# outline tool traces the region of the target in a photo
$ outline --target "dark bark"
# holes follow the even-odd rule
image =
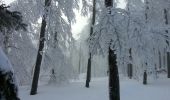
[[[108,7],[112,7],[113,3],[113,0],[105,0],[105,6]]]
[[[159,52],[159,67],[161,70],[162,65],[161,58],[161,52],[159,50],[158,54]]]
[[[79,56],[79,65],[78,72],[80,75],[81,71],[81,43],[80,43]]]
[[[164,47],[163,56],[163,69],[165,69],[166,63],[166,49]]]
[[[0,100],[20,100],[18,96],[18,88],[16,84],[15,85],[15,81],[16,81],[14,77],[14,73],[12,71],[8,72],[5,72],[1,70],[1,67],[0,69]]]
[[[23,23],[23,17],[21,13],[17,11],[13,11],[9,10],[10,6],[7,6],[1,2],[3,4],[0,4],[0,31],[3,32],[4,30],[8,30],[12,31],[16,30],[14,31],[22,30],[26,31],[27,29],[27,24]]]
[[[167,52],[167,73],[168,73],[167,77],[170,78],[170,52]]]
[[[164,12],[165,24],[168,25],[168,18],[167,9],[164,9]]]
[[[89,88],[89,84],[91,80],[91,59],[92,57],[90,52],[89,55],[87,68],[87,74],[85,87]],[[96,0],[93,0],[93,7],[92,18],[92,22],[90,32],[90,37],[93,33],[93,27],[95,23],[96,9]]]
[[[145,0],[145,22],[147,25],[148,21],[148,17],[149,5],[149,1],[147,0]],[[145,69],[143,76],[143,84],[147,84],[147,74]],[[145,63],[146,65],[147,68],[147,63]]]
[[[118,68],[116,60],[116,54],[114,54],[114,51],[109,48],[109,58],[108,56],[109,64],[109,99],[112,100],[120,100],[120,96],[119,83],[119,79]]]
[[[85,86],[88,88],[89,88],[89,84],[91,80],[91,53],[90,53],[88,61],[87,72],[86,82]]]
[[[133,71],[132,64],[128,64],[128,76],[131,80],[132,79],[133,73]]]
[[[132,63],[129,63],[128,66],[128,77],[131,79],[133,75],[133,67]],[[129,58],[131,62],[132,60],[132,49],[130,47],[129,52]]]
[[[38,42],[40,42],[37,56],[36,65],[35,66],[33,79],[32,84],[31,93],[29,94],[33,95],[37,93],[38,80],[39,80],[40,67],[41,65],[43,53],[44,45],[45,37],[44,39],[45,33],[46,21],[44,20],[43,19],[42,24],[40,36],[40,41]]]
[[[161,55],[161,54],[160,50],[158,53],[159,55],[159,67],[161,70],[162,66]]]
[[[170,52],[167,52],[167,77],[170,78]],[[165,23],[167,26],[169,24],[168,20],[168,16],[167,9],[164,9],[164,13]],[[168,36],[169,31],[168,33],[168,30],[165,30],[165,31]],[[166,40],[167,45],[169,46],[169,41]],[[167,35],[166,37],[168,37]]]
[[[147,73],[145,69],[143,76],[143,84],[146,85],[147,83]]]
[[[114,50],[111,49],[109,45],[109,53],[108,57],[109,69],[109,100],[120,100],[120,94],[119,79],[118,68],[116,60],[117,59],[116,57],[116,53],[115,55]],[[108,14],[111,15],[111,8],[113,5],[113,0],[105,0],[105,5],[108,9]]]
[[[38,83],[40,70],[41,62],[42,62],[43,52],[45,39],[45,35],[46,23],[47,11],[48,13],[47,7],[50,6],[51,0],[45,0],[45,7],[46,7],[44,16],[43,17],[42,21],[40,34],[39,45],[37,56],[36,61],[34,72],[32,84],[32,86],[31,90],[30,95],[34,95],[37,94]]]
[[[148,0],[146,0],[145,3],[145,20],[147,24],[148,22],[148,16],[149,4]]]

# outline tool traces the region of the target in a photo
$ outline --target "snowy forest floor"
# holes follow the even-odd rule
[[[29,87],[20,87],[20,94],[21,100],[109,100],[108,95],[108,79],[106,78],[95,78],[90,84],[90,88],[85,88],[84,85],[85,85],[84,80],[75,81],[70,83],[70,84],[63,86],[55,86],[43,85],[39,86],[37,95],[31,96],[29,95],[30,89],[27,88]],[[127,79],[121,79],[120,82],[120,96],[121,100],[170,100],[170,79],[164,78],[160,78],[152,82],[147,85],[143,85],[142,83],[132,79],[133,80]]]

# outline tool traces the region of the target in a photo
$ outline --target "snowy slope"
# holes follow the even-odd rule
[[[25,87],[21,87],[20,91],[20,95],[22,100],[109,100],[108,97],[108,92],[107,87],[108,85],[107,78],[102,78],[98,79],[93,79],[93,82],[91,82],[91,87],[88,89],[84,87],[84,83],[83,81],[79,81],[73,82],[67,86],[57,87],[59,86],[40,86],[38,91],[39,91],[37,95],[31,96],[29,94],[29,89]],[[134,80],[130,80],[126,79],[128,80],[121,80],[120,84],[121,88],[120,90],[121,92],[121,100],[170,100],[170,79],[164,79],[158,80],[145,86],[138,82]]]
[[[10,62],[7,57],[3,51],[1,47],[0,48],[0,67],[1,71],[6,72],[12,71],[13,72],[12,66]]]

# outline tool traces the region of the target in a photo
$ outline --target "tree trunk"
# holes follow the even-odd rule
[[[143,84],[146,85],[147,83],[147,73],[145,69],[143,76]]]
[[[79,62],[78,73],[81,74],[81,43],[80,43],[79,56]]]
[[[89,88],[89,84],[91,79],[91,52],[88,59],[87,74],[85,87],[86,86],[88,88]]]
[[[87,68],[87,74],[85,87],[89,88],[89,84],[91,80],[91,59],[92,57],[90,52],[89,55]],[[92,18],[92,22],[90,32],[90,37],[93,33],[93,27],[95,23],[96,9],[96,0],[93,0],[93,7]]]
[[[170,78],[170,52],[167,52],[167,77]],[[168,16],[167,9],[164,9],[164,13],[165,23],[166,25],[170,24],[168,22]],[[169,46],[169,41],[166,40],[167,46]],[[166,30],[164,31],[168,34],[169,33],[168,30]],[[168,37],[168,36],[167,35],[167,37]]]
[[[51,0],[45,0],[45,12],[43,16],[42,21],[40,35],[39,43],[39,47],[37,55],[36,64],[35,66],[33,78],[31,91],[30,94],[30,95],[34,95],[37,94],[37,90],[39,77],[41,62],[42,62],[43,52],[45,39],[45,35],[46,23],[47,14],[48,10],[47,7],[49,7],[51,3]]]
[[[116,61],[116,54],[114,54],[114,51],[109,48],[109,58],[108,56],[109,64],[109,99],[112,100],[120,100],[120,96],[119,83],[119,82],[118,67]]]
[[[133,68],[131,67],[133,67],[132,63],[129,63],[128,66],[128,76],[131,80],[132,78],[133,72]],[[129,52],[129,60],[132,61],[132,49],[130,47]]]
[[[167,77],[170,78],[170,52],[167,52],[167,73],[168,73]]]
[[[118,68],[116,60],[116,54],[114,53],[114,49],[113,51],[109,45],[109,53],[108,57],[109,69],[109,100],[120,100],[120,92],[119,83],[119,79]],[[113,0],[105,0],[105,6],[106,6],[108,10],[108,14],[111,15],[111,8],[113,5]]]
[[[163,69],[165,69],[166,63],[166,49],[164,47],[163,56]]]
[[[161,56],[161,52],[160,51],[158,52],[159,56],[159,69],[163,68],[162,67]]]
[[[131,80],[133,75],[133,70],[131,62],[129,65],[128,63],[128,76]]]
[[[145,23],[148,23],[148,14],[149,8],[149,4],[148,0],[145,0]]]

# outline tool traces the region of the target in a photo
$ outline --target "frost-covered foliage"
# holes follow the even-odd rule
[[[42,77],[41,78],[43,81],[44,77],[42,76],[47,75],[45,76],[49,78],[49,83],[52,84],[57,84],[55,83],[59,84],[68,83],[69,81],[69,79],[73,78],[73,70],[72,65],[70,59],[67,58],[61,50],[57,47],[55,48],[50,48],[50,49],[46,51],[44,58],[44,61],[42,66],[43,68],[43,70],[41,74]],[[54,73],[52,71],[53,69]]]
[[[34,65],[36,58],[35,60],[36,56],[36,49],[32,43],[32,42],[27,33],[25,32],[21,33],[17,33],[16,35],[14,35],[12,40],[10,41],[13,42],[13,46],[16,48],[11,48],[10,52],[9,52],[8,56],[10,59],[16,73],[20,85],[26,85],[30,84],[30,79],[33,77],[31,77]]]
[[[127,66],[130,62],[133,66],[133,74],[134,78],[140,79],[138,78],[143,75],[144,70],[147,70],[148,74],[152,74],[161,69],[165,69],[166,71],[166,52],[169,48],[168,44],[167,43],[169,40],[169,36],[166,31],[169,31],[169,25],[165,24],[165,20],[164,9],[168,9],[166,2],[168,2],[168,0],[155,0],[157,1],[149,0],[127,0],[126,9],[121,9],[116,7],[116,4],[114,4],[113,8],[110,9],[111,10],[111,14],[109,15],[106,11],[110,8],[104,8],[100,11],[98,12],[99,16],[94,27],[94,32],[90,38],[89,39],[90,45],[90,49],[93,54],[99,52],[102,54],[107,55],[108,49],[111,44],[112,49],[116,50],[118,65],[121,73],[124,73],[126,76],[127,70]],[[130,48],[131,50],[131,55],[129,52]]]
[[[87,40],[90,35],[90,29],[94,26],[92,25],[94,18],[94,16],[92,16],[96,13],[94,12],[98,12],[95,18],[96,19],[98,19],[98,16],[102,6],[101,6],[103,2],[101,1],[103,0],[81,0],[82,6],[80,6],[80,14],[84,19],[84,17],[88,20],[86,21],[81,21],[87,24],[83,25],[84,27],[78,35],[79,37],[76,43],[77,48],[74,48],[77,50],[74,50],[72,55],[75,55],[72,58],[75,63],[74,62],[75,73],[81,74],[81,73],[85,74],[87,71],[87,67],[89,55],[89,49],[88,45]],[[106,58],[102,58],[104,57],[100,55],[96,55],[91,58],[91,76],[93,77],[106,76],[108,67],[107,66],[107,62]],[[93,6],[95,1],[95,6]],[[78,20],[80,20],[79,18]]]
[[[13,70],[12,66],[10,62],[3,51],[1,47],[0,48],[0,99],[3,100],[19,100],[18,95],[18,85],[16,81],[15,74]]]
[[[110,44],[113,50],[114,49],[121,49],[121,47],[124,43],[125,41],[123,40],[126,33],[124,29],[127,26],[126,23],[127,22],[125,18],[126,16],[126,12],[123,10],[117,8],[113,8],[112,11],[111,15],[107,13],[107,9],[103,9],[101,15],[100,14],[100,19],[94,28],[94,32],[90,38],[89,39],[90,44],[90,49],[93,54],[97,52],[99,49],[99,52],[103,54],[107,53],[107,51],[109,47]]]
[[[47,38],[47,44],[46,55],[44,58],[44,63],[43,68],[49,67],[49,77],[51,74],[51,70],[54,70],[56,78],[55,83],[56,83],[60,84],[64,82],[68,82],[69,79],[72,78],[73,74],[73,68],[70,57],[71,57],[71,47],[74,46],[74,40],[72,36],[71,29],[71,23],[74,23],[75,19],[74,20],[75,16],[73,10],[74,9],[78,8],[78,2],[73,0],[67,1],[57,1],[57,0],[52,3],[53,4],[51,8],[50,9],[49,18],[49,22],[47,28],[48,33]]]
[[[9,53],[7,52],[9,47],[11,46],[9,42],[12,38],[14,32],[23,29],[21,30],[26,30],[26,26],[28,26],[24,23],[23,22],[22,14],[21,13],[17,11],[13,11],[9,10],[9,6],[4,5],[6,4],[1,4],[0,2],[0,16],[1,14],[0,19],[0,34],[1,38],[0,43],[1,47],[3,47],[4,48],[6,53]]]
[[[92,62],[92,71],[95,72],[91,74],[97,73],[93,76],[98,76],[97,67],[102,74],[102,70],[106,70],[108,68],[102,68],[107,61],[98,54],[108,55],[106,54],[110,44],[112,49],[116,50],[118,66],[119,66],[120,72],[126,75],[127,73],[127,66],[130,62],[133,66],[133,72],[134,78],[138,78],[142,75],[144,70],[146,70],[150,73],[154,73],[158,70],[162,69],[166,70],[167,65],[166,56],[166,52],[169,51],[169,17],[165,18],[165,11],[167,11],[167,16],[169,16],[169,0],[126,0],[126,9],[118,8],[116,3],[120,0],[115,0],[114,7],[110,9],[111,11],[111,16],[107,12],[108,9],[104,7],[104,0],[96,0],[96,21],[94,26],[94,31],[92,35],[89,39],[90,45],[90,51],[94,54],[96,54]],[[86,61],[88,53],[88,47],[86,44],[86,40],[89,35],[90,24],[86,26],[85,31],[82,31],[80,37],[78,44],[82,43],[81,44],[81,50],[79,44],[77,48],[75,44],[76,43],[72,36],[71,28],[71,24],[75,23],[75,18],[74,9],[79,8],[79,3],[82,3],[81,9],[82,15],[87,16],[91,15],[92,9],[92,0],[76,0],[52,0],[52,5],[49,10],[49,15],[47,19],[47,28],[44,55],[41,73],[41,80],[45,76],[47,76],[51,83],[50,77],[53,69],[56,77],[55,83],[67,82],[73,75],[73,72],[78,72],[78,66],[82,67],[81,72],[85,72],[87,61]],[[17,32],[13,31],[10,31],[5,28],[0,33],[0,44],[4,49],[4,40],[6,39],[6,43],[8,47],[7,53],[9,58],[10,59],[20,83],[21,85],[30,83],[30,81],[34,67],[37,50],[40,28],[44,7],[44,0],[16,0],[11,4],[12,10],[16,10],[22,13],[23,17],[23,21],[28,25],[27,32],[21,31]],[[130,55],[129,50],[132,50]],[[1,26],[5,27],[0,23]]]
[[[19,46],[19,42],[21,45],[23,42],[27,43],[27,40],[23,41],[22,39],[26,37],[23,37],[28,35],[26,34],[24,34],[22,38],[20,32],[27,33],[24,31],[18,31],[21,29],[26,30],[26,26],[28,26],[24,23],[22,14],[20,12],[11,10],[8,6],[6,7],[5,5],[1,5],[1,7],[4,8],[0,10],[2,11],[1,15],[4,15],[0,17],[2,23],[1,24],[0,41],[0,45],[3,49],[7,55],[11,60],[11,61],[14,66],[14,70],[16,67],[17,72],[15,73],[17,73],[22,70],[25,71],[25,69],[24,67],[20,67],[20,68],[17,66],[22,66],[18,63],[22,63],[25,61],[21,62],[18,62],[23,59],[23,56],[21,56],[21,49],[22,47],[26,50],[29,50],[26,48],[28,45],[25,47],[24,47],[20,45]],[[28,78],[24,77],[28,75],[26,74],[22,75],[18,74],[17,75],[21,80],[25,80]],[[21,46],[21,48],[18,47]],[[20,52],[17,52],[18,50]],[[27,55],[26,55],[27,57],[29,56]],[[20,70],[17,69],[22,69]],[[16,52],[14,52],[15,50]],[[11,53],[12,52],[14,53]],[[16,63],[13,63],[14,62]]]
[[[46,76],[50,77],[45,81],[50,80],[50,78],[51,70],[54,69],[56,73],[57,82],[59,82],[59,80],[64,80],[68,81],[67,77],[71,77],[72,66],[70,58],[70,47],[74,44],[74,40],[72,36],[71,29],[71,23],[75,23],[75,13],[74,15],[73,9],[77,9],[78,7],[78,0],[52,0],[51,7],[50,5],[47,21],[47,30],[46,35],[45,50],[45,54],[42,65],[41,76],[40,76],[42,80],[44,76]],[[44,3],[45,0],[16,0],[12,5],[11,3],[12,9],[16,9],[21,12],[23,13],[25,22],[29,23],[28,24],[28,30],[27,34],[26,34],[22,32],[22,34],[18,33],[18,35],[14,36],[14,40],[13,42],[18,46],[16,50],[11,50],[11,55],[10,57],[15,69],[18,71],[17,75],[19,79],[22,84],[29,84],[32,74],[35,62],[36,51],[39,37],[40,27],[42,16],[43,15]],[[20,60],[23,62],[18,62],[16,61]],[[17,59],[14,59],[15,56],[17,56]],[[18,41],[22,41],[21,43]],[[27,46],[28,48],[25,47]]]
[[[71,59],[74,59],[74,62],[78,62],[74,64],[74,66],[77,70],[74,71],[81,74],[82,73],[86,73],[88,60],[88,56],[89,50],[87,49],[89,49],[87,41],[88,38],[90,33],[89,30],[90,32],[90,26],[89,28],[90,21],[83,29],[80,34],[80,38],[79,38],[76,43],[77,45],[76,51],[75,49],[73,53],[74,57]],[[95,56],[94,54],[91,60],[92,62],[91,61],[92,70],[91,68],[92,74],[91,72],[92,77],[99,77],[106,76],[108,68],[107,63],[107,58],[102,56],[101,55],[97,53]],[[75,61],[76,60],[78,61]]]
[[[153,74],[161,68],[166,70],[165,65],[166,67],[165,61],[166,63],[166,54],[165,49],[168,50],[168,46],[166,42],[167,41],[169,40],[169,36],[167,35],[166,30],[170,30],[167,28],[170,26],[165,25],[165,19],[163,11],[167,7],[162,5],[163,1],[165,5],[165,1],[158,0],[154,1],[150,0],[146,0],[143,2],[139,0],[136,1],[130,0],[129,1],[127,6],[129,14],[128,39],[128,48],[132,48],[132,57],[133,59],[131,60],[133,64],[134,70],[134,77],[142,75],[144,70],[147,70],[148,72]],[[137,6],[132,6],[132,5],[136,5]],[[159,5],[158,3],[159,1]]]
[[[0,15],[1,13],[0,19],[0,23],[1,21],[0,26],[0,31],[4,31],[5,29],[8,30],[17,30],[22,29],[26,30],[26,24],[23,23],[22,16],[20,12],[16,11],[11,11],[7,8],[10,8],[4,4],[0,4]]]

